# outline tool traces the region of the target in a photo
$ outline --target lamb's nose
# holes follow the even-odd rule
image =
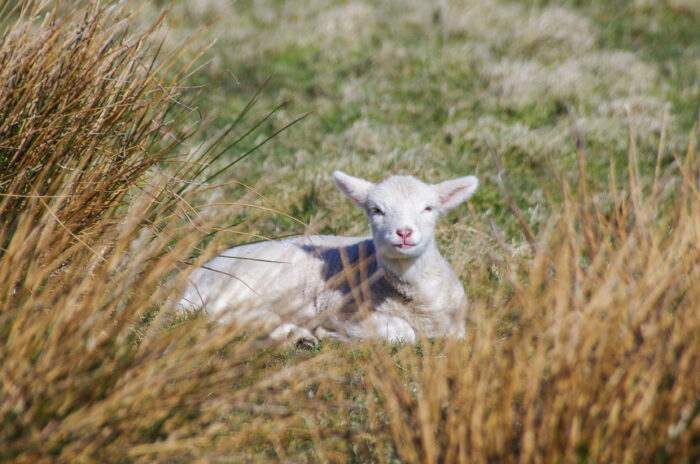
[[[397,229],[395,233],[403,239],[406,239],[410,237],[412,234],[412,229],[408,228],[406,229]]]

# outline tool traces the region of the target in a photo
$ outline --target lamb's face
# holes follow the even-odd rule
[[[334,175],[338,188],[359,207],[364,210],[370,222],[377,251],[386,259],[397,259],[420,256],[433,241],[434,231],[437,218],[441,212],[457,206],[471,196],[478,186],[478,178],[471,176],[463,177],[433,185],[429,185],[409,176],[393,176],[376,185],[365,180],[336,171]]]
[[[440,209],[440,198],[436,191],[430,186],[411,177],[403,176],[394,176],[374,186],[368,193],[364,209],[369,219],[377,251],[386,259],[398,259],[406,257],[414,257],[422,254],[433,239],[436,222]]]

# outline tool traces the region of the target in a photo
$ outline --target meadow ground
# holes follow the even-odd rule
[[[182,1],[160,18],[165,3],[115,5],[23,14],[4,3],[0,57],[0,211],[0,341],[0,458],[22,462],[258,462],[696,462],[700,457],[700,261],[699,165],[696,158],[698,106],[700,98],[700,7],[692,0],[587,2],[563,1],[259,1]],[[439,246],[464,283],[471,304],[466,341],[424,340],[416,346],[369,343],[324,344],[312,351],[279,348],[235,325],[213,337],[205,318],[171,319],[167,310],[182,284],[185,270],[234,244],[303,233],[367,234],[366,220],[335,190],[330,173],[336,169],[376,181],[391,173],[408,173],[430,182],[475,173],[482,183],[470,204],[450,213],[438,226]]]

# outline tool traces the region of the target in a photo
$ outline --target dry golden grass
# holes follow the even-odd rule
[[[41,24],[35,11],[19,18],[0,43],[0,136],[2,246],[0,264],[0,459],[18,462],[235,462],[256,460],[330,462],[694,462],[700,459],[700,268],[700,167],[694,146],[651,179],[638,177],[635,148],[631,142],[627,185],[608,184],[612,205],[603,208],[588,189],[600,188],[587,178],[582,153],[577,188],[561,176],[548,225],[534,240],[535,255],[517,253],[480,222],[473,226],[492,238],[484,241],[483,260],[475,262],[467,340],[460,342],[423,340],[418,346],[357,343],[328,346],[314,352],[279,349],[235,326],[213,333],[204,318],[173,319],[169,310],[184,278],[172,272],[198,248],[209,230],[178,216],[195,216],[186,201],[195,193],[165,174],[189,175],[164,163],[181,148],[179,140],[190,132],[176,113],[185,107],[173,103],[177,80],[161,82],[168,64],[152,64],[147,31],[131,36],[121,19],[127,10],[84,7],[72,16],[51,15]]]

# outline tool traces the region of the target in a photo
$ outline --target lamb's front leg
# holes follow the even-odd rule
[[[318,344],[318,340],[309,330],[291,323],[282,323],[269,333],[270,338],[277,341],[285,341],[293,345],[300,346],[306,348],[315,348]]]
[[[258,309],[241,312],[234,312],[227,316],[245,324],[249,324],[251,330],[261,330],[266,333],[272,340],[293,346],[299,346],[307,348],[312,348],[318,346],[318,339],[307,329],[303,327],[304,321],[308,321],[309,317],[309,310],[299,310],[291,312],[285,316],[281,316],[274,312],[266,309],[256,308]]]
[[[348,330],[348,334],[355,337],[366,338],[379,338],[387,341],[391,343],[401,342],[410,343],[415,343],[416,339],[416,334],[412,327],[404,319],[384,313],[373,311],[370,315],[357,323]]]

